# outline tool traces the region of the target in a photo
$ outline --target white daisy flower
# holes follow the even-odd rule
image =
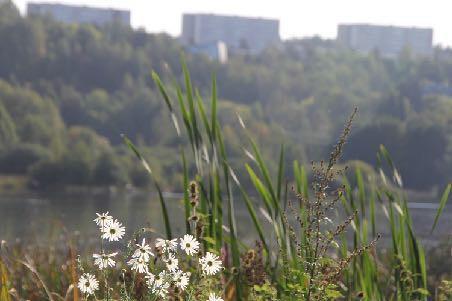
[[[132,256],[136,258],[141,258],[146,262],[148,262],[150,258],[150,256],[155,256],[153,255],[151,247],[147,244],[146,243],[144,237],[140,246],[140,244],[136,244],[137,248],[133,254]]]
[[[141,258],[133,258],[129,260],[128,263],[131,267],[131,269],[138,272],[138,273],[142,273],[147,274],[148,272],[148,267],[146,262]]]
[[[160,239],[162,238],[157,238],[156,241],[156,247],[160,248],[164,253],[167,252],[176,252],[177,250],[177,239],[168,240]]]
[[[125,233],[125,229],[119,221],[115,220],[107,224],[103,230],[102,238],[111,241],[117,241],[123,237]]]
[[[173,272],[177,270],[178,268],[178,260],[173,254],[169,254],[169,256],[163,259],[166,264],[167,269],[171,272]]]
[[[215,293],[211,293],[210,292],[209,297],[207,301],[224,301],[221,297],[217,296],[216,295]]]
[[[103,228],[113,221],[113,217],[109,215],[109,214],[108,210],[107,212],[99,214],[100,213],[96,213],[97,217],[97,218],[93,220],[101,229],[101,232]]]
[[[184,272],[179,270],[179,271],[174,272],[173,276],[173,280],[176,286],[182,290],[185,290],[189,283],[190,275],[191,275],[190,272]]]
[[[94,264],[98,266],[100,270],[110,267],[114,267],[116,262],[111,258],[117,255],[117,252],[114,253],[108,254],[103,253],[101,254],[93,254],[94,262]]]
[[[218,256],[210,252],[207,252],[205,256],[199,259],[199,262],[201,265],[203,272],[208,275],[213,275],[220,271],[222,267],[222,262],[220,261]]]
[[[145,275],[146,283],[149,286],[147,287],[152,287],[154,285],[155,279],[155,275],[153,273],[149,272]]]
[[[197,253],[198,252],[200,243],[195,239],[195,237],[189,234],[185,234],[183,238],[180,239],[180,243],[181,249],[185,251],[187,255],[193,255]]]
[[[168,289],[170,285],[168,282],[164,282],[160,285],[156,285],[156,283],[154,283],[154,285],[151,289],[152,292],[157,295],[161,297],[162,298],[166,298],[168,293]]]
[[[158,287],[163,286],[165,282],[166,283],[167,283],[168,273],[166,271],[162,271],[157,275],[155,275],[154,280],[154,285]]]
[[[78,283],[78,287],[82,293],[89,295],[93,295],[95,291],[99,289],[99,283],[95,276],[89,273],[84,273],[80,278]]]

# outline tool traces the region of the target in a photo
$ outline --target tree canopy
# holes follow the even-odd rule
[[[166,81],[182,82],[180,60],[182,48],[176,39],[164,34],[153,34],[115,24],[102,26],[61,24],[49,18],[22,17],[12,3],[4,0],[0,6],[0,167],[0,173],[21,173],[30,175],[37,188],[56,184],[103,185],[126,183],[147,184],[122,145],[120,133],[126,134],[143,148],[165,185],[176,188],[180,183],[180,167],[175,159],[178,151],[174,146],[177,138],[165,105],[151,80],[150,73],[154,69]],[[287,146],[287,160],[297,159],[305,163],[321,158],[340,133],[344,121],[355,105],[359,107],[360,113],[345,155],[346,160],[360,160],[374,164],[376,150],[384,143],[393,155],[409,188],[428,189],[445,183],[452,178],[452,169],[446,167],[452,163],[452,96],[424,93],[424,87],[428,82],[452,87],[452,50],[437,48],[432,58],[412,57],[408,51],[396,59],[385,59],[374,53],[363,55],[344,49],[332,41],[315,38],[287,41],[256,56],[236,55],[223,65],[200,54],[184,53],[194,84],[202,95],[209,95],[212,75],[216,77],[218,84],[220,121],[224,129],[228,152],[239,158],[242,152],[236,112],[240,114],[256,137],[268,158],[277,158],[281,141]],[[3,164],[13,157],[17,165],[10,168]]]

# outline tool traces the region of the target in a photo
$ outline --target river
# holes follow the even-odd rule
[[[96,217],[95,213],[108,211],[126,225],[128,235],[142,227],[150,227],[154,229],[157,236],[164,235],[163,219],[158,198],[155,194],[135,191],[91,194],[73,193],[26,193],[18,195],[0,195],[0,239],[10,241],[18,239],[45,242],[65,232],[70,233],[76,233],[86,239],[97,236],[97,228],[92,220]],[[447,206],[434,233],[430,235],[430,229],[436,213],[437,203],[409,203],[416,233],[427,244],[433,244],[452,235],[452,206]],[[184,233],[183,205],[180,194],[166,194],[166,201],[174,234],[179,235]],[[244,205],[238,197],[235,201],[235,211],[239,238],[240,237],[249,243],[257,236]],[[380,212],[377,223],[384,238],[388,231],[387,227],[388,222],[385,216]],[[265,229],[271,229],[265,219],[261,216]],[[227,211],[225,211],[225,224]]]

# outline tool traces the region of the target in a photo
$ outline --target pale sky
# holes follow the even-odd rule
[[[276,1],[258,0],[165,0],[161,1],[153,0],[52,0],[30,0],[30,2],[52,2],[129,9],[132,15],[132,26],[137,27],[144,27],[149,32],[166,32],[174,36],[179,35],[181,30],[181,15],[185,12],[213,13],[246,16],[275,18],[280,20],[280,34],[283,39],[298,37],[309,37],[317,35],[326,38],[335,38],[338,23],[369,23],[373,24],[424,27],[434,28],[434,44],[439,44],[445,46],[452,46],[452,1],[448,0],[310,0],[282,0]],[[24,13],[27,0],[14,0],[14,1]]]

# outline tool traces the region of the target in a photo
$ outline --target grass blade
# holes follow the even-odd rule
[[[148,173],[152,175],[152,171],[149,165],[142,155],[140,153],[136,147],[131,141],[128,137],[123,134],[121,136],[123,139],[125,143],[134,153],[140,161],[145,169],[149,172]]]
[[[199,94],[198,90],[196,90],[195,93],[196,98],[199,111],[201,118],[206,129],[205,133],[206,132],[210,142],[212,144],[213,142],[211,134],[211,127],[208,120],[203,102],[201,97]]]
[[[245,166],[248,172],[252,182],[255,187],[257,191],[261,196],[264,202],[266,208],[269,215],[273,217],[272,203],[271,199],[271,195],[270,193],[262,182],[257,176],[252,168],[247,164],[245,164]]]
[[[164,86],[160,79],[160,78],[156,72],[152,71],[151,75],[160,92],[166,103],[171,113],[172,111],[173,113],[173,108],[169,97],[165,87]]]
[[[171,234],[171,228],[168,213],[162,192],[158,183],[152,176],[152,171],[147,162],[138,150],[136,146],[133,144],[131,140],[124,135],[122,135],[122,137],[126,145],[134,152],[137,157],[141,162],[145,168],[149,173],[150,174],[156,188],[157,189],[162,210],[167,237],[169,239],[171,239],[172,235]]]
[[[257,230],[259,237],[262,242],[267,253],[268,254],[269,254],[269,250],[264,234],[263,229],[257,215],[253,205],[248,195],[238,180],[236,175],[234,171],[229,166],[230,173],[232,178],[235,182],[240,191],[246,206],[254,225],[256,230]]]
[[[168,212],[163,195],[160,187],[158,183],[154,179],[154,183],[157,190],[158,191],[159,199],[162,211],[165,227],[167,239],[171,240],[172,239],[171,226],[169,219]]]
[[[434,222],[432,226],[431,233],[433,232],[444,209],[448,200],[452,185],[452,184],[448,184],[442,196],[440,201],[439,206]]]
[[[215,128],[217,123],[217,90],[216,79],[214,75],[212,78],[212,94],[211,99],[212,97],[211,110],[211,122],[212,134],[211,132],[212,140],[215,141],[216,139],[216,132],[217,132]]]
[[[8,291],[8,285],[9,281],[8,272],[5,265],[4,265],[1,256],[0,258],[0,300],[9,301],[11,300],[10,295]]]
[[[282,184],[284,173],[284,146],[282,143],[281,147],[279,161],[278,173],[277,186],[277,199],[280,200],[281,198],[281,192],[283,184]]]
[[[185,215],[186,233],[191,233],[190,228],[190,224],[189,220],[191,212],[190,201],[189,199],[188,186],[189,185],[187,164],[185,154],[183,149],[181,149],[181,155],[183,166],[183,175],[184,195],[184,203]]]

